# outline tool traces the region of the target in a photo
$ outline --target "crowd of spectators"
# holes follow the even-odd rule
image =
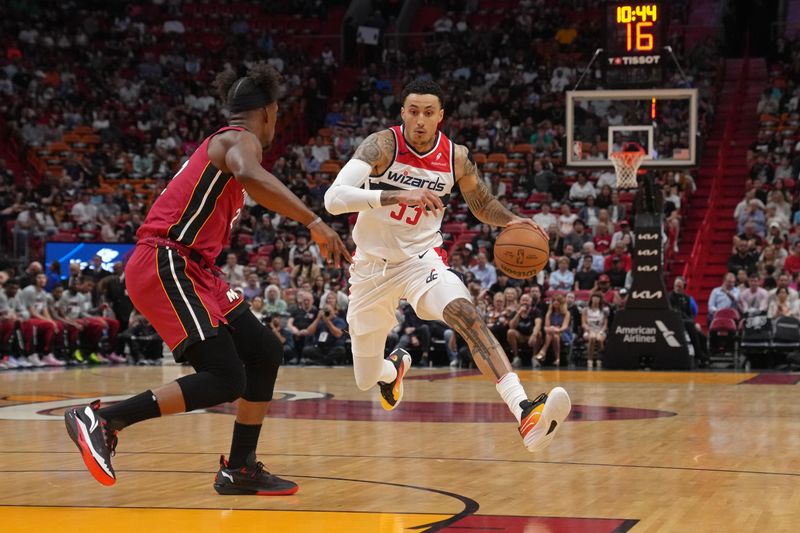
[[[0,223],[10,222],[15,256],[40,253],[37,246],[44,238],[68,235],[81,240],[132,241],[149,205],[202,138],[226,122],[208,83],[217,71],[264,59],[284,73],[289,88],[284,106],[300,111],[311,134],[307,143],[285,146],[270,170],[318,213],[324,213],[322,199],[337,169],[368,134],[396,123],[399,89],[412,78],[425,77],[438,81],[447,95],[443,131],[475,153],[489,187],[514,213],[531,217],[550,233],[552,259],[539,277],[519,282],[497,272],[491,261],[496,230],[480,226],[455,195],[443,230],[452,268],[461,272],[477,303],[517,366],[545,359],[560,363],[560,348],[586,337],[594,361],[611,313],[623,305],[631,280],[631,196],[618,193],[613,172],[572,172],[563,168],[564,90],[572,85],[601,37],[602,1],[547,3],[522,1],[495,17],[473,17],[481,2],[454,3],[452,12],[445,12],[418,46],[382,49],[381,61],[363,66],[351,94],[342,102],[328,99],[338,66],[336,56],[329,48],[314,56],[266,31],[248,29],[246,19],[221,8],[207,30],[188,27],[186,17],[194,3],[168,0],[96,11],[67,2],[46,10],[41,3],[13,4],[14,15],[3,20],[5,55],[0,66],[1,117],[21,148],[47,160],[39,149],[83,126],[99,137],[95,145],[58,154],[58,174],[14,176],[0,159]],[[344,362],[348,359],[345,323],[347,272],[327,267],[297,225],[248,201],[229,247],[219,261],[229,282],[241,291],[285,342],[288,361]],[[449,329],[420,321],[406,305],[398,309],[398,328],[386,347],[401,343],[430,361],[439,345],[451,364],[460,364],[465,348]],[[664,192],[670,250],[678,245],[681,209],[695,188],[689,172],[662,172],[656,177]],[[703,125],[712,116],[716,47],[707,41],[689,52],[688,74],[701,91]],[[349,230],[354,218],[324,216],[353,249]],[[319,13],[320,2],[305,2],[310,17]],[[596,87],[599,79],[591,72],[584,88]],[[488,154],[503,154],[501,162],[486,159]],[[580,314],[591,300],[591,317]],[[563,298],[563,304],[546,306],[544,302]],[[679,39],[673,47],[683,54]]]
[[[759,129],[756,138],[748,149],[747,158],[750,173],[745,185],[745,194],[734,210],[733,216],[737,225],[737,233],[733,238],[731,255],[727,263],[728,272],[725,276],[722,284],[711,293],[709,301],[709,323],[720,309],[731,308],[744,314],[763,313],[769,318],[792,317],[800,320],[800,306],[797,296],[800,272],[800,197],[797,193],[800,174],[800,142],[797,137],[800,129],[800,42],[780,39],[770,60],[768,85],[762,93],[757,106]]]
[[[734,209],[733,216],[736,223],[736,234],[732,237],[731,252],[721,284],[710,293],[708,303],[708,323],[712,330],[727,328],[726,321],[733,318],[733,327],[740,318],[764,317],[774,325],[781,319],[784,327],[800,329],[800,302],[797,292],[800,286],[800,198],[798,191],[800,172],[800,107],[800,40],[777,39],[773,53],[768,59],[768,83],[757,104],[759,127],[756,138],[749,147],[747,153],[748,177],[744,185],[744,196]],[[764,320],[754,320],[754,327],[763,327]],[[746,325],[743,331],[746,337],[749,333]],[[743,320],[742,324],[751,324],[749,320]]]
[[[82,269],[80,263],[70,263],[69,271],[62,274],[56,261],[46,272],[39,261],[31,262],[23,272],[16,272],[11,269],[0,270],[0,370],[24,368],[61,367],[69,365],[126,363],[143,365],[154,364],[162,358],[162,342],[146,319],[134,310],[127,295],[122,278],[123,263],[114,263],[109,271],[104,268],[102,258],[96,256]]]

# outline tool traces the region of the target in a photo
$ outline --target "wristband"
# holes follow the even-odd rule
[[[316,225],[317,225],[322,222],[322,221],[321,217],[317,216],[313,221],[306,225],[306,229],[310,229]]]

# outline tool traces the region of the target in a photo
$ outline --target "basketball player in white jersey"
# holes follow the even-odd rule
[[[530,401],[499,343],[486,326],[461,279],[447,267],[440,229],[448,197],[457,185],[474,215],[482,222],[496,226],[527,225],[533,230],[545,232],[531,220],[515,216],[491,195],[466,147],[452,143],[437,127],[443,118],[443,92],[437,84],[422,79],[409,84],[402,93],[402,125],[375,133],[363,141],[325,195],[325,208],[334,215],[350,212],[360,213],[352,233],[357,248],[351,268],[351,286],[347,320],[350,328],[356,384],[362,391],[380,385],[382,406],[389,411],[399,405],[403,392],[403,378],[411,364],[411,355],[399,348],[383,359],[386,336],[396,324],[395,311],[400,299],[406,299],[421,319],[444,321],[464,338],[476,363],[483,374],[496,381],[498,391],[517,420],[524,445],[532,452],[546,447],[571,409],[569,396],[561,386]]]

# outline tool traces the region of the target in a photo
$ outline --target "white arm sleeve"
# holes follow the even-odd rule
[[[375,208],[381,206],[380,200],[381,190],[366,190],[361,188],[370,175],[371,167],[368,163],[357,159],[351,159],[340,171],[333,183],[327,191],[324,198],[325,209],[334,215],[350,212],[357,212]]]

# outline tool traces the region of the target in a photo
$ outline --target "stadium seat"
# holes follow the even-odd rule
[[[741,336],[740,347],[742,352],[746,354],[761,354],[766,353],[771,349],[772,331],[772,327],[771,322],[764,313],[756,316],[749,316],[742,321],[741,328]]]
[[[548,300],[557,295],[559,295],[566,296],[567,292],[568,291],[552,289],[548,289],[545,293],[545,298]]]
[[[737,324],[732,318],[723,318],[715,317],[709,328],[709,348],[712,356],[716,354],[734,354],[738,337],[738,329]]]
[[[574,292],[576,302],[588,302],[593,292],[592,290],[578,290]]]
[[[734,321],[737,325],[740,319],[740,314],[736,309],[732,308],[722,309],[718,310],[714,316],[715,320],[718,319],[730,319]]]
[[[543,192],[533,192],[529,197],[527,201],[530,203],[536,203],[541,204],[549,201],[550,197],[549,193]]]
[[[472,153],[473,158],[476,164],[480,167],[482,167],[487,162],[487,158],[486,154],[478,152],[474,152],[476,153]]]
[[[505,167],[507,163],[508,159],[507,155],[504,153],[493,153],[488,156],[487,163],[496,163],[498,167]]]
[[[513,152],[518,153],[525,154],[534,152],[533,151],[533,145],[525,143],[526,144],[520,144],[514,145],[513,149],[512,150]]]
[[[341,163],[334,161],[325,161],[320,167],[320,173],[337,174],[341,169]]]
[[[792,317],[783,316],[776,319],[774,325],[774,330],[772,342],[772,346],[776,351],[785,352],[794,352],[800,350],[800,321]]]

